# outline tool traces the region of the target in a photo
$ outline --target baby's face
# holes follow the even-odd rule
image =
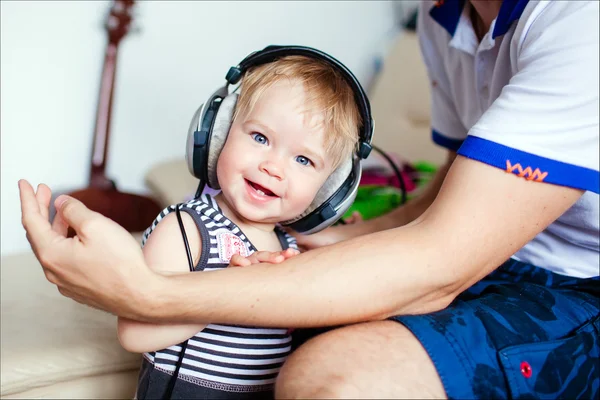
[[[305,92],[301,83],[284,80],[265,90],[251,111],[245,115],[239,115],[231,128],[217,165],[217,174],[223,196],[232,209],[241,218],[249,221],[265,223],[276,223],[294,218],[306,210],[313,200],[317,192],[334,169],[331,160],[327,155],[324,146],[324,130],[321,116],[305,112]]]

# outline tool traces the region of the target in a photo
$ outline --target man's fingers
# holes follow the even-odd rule
[[[362,215],[357,211],[353,211],[355,212],[352,212],[351,216],[344,220],[347,224],[352,224],[360,222],[364,221],[363,220]]]
[[[33,250],[38,255],[40,250],[44,248],[52,241],[53,237],[50,224],[47,218],[44,217],[40,211],[40,207],[32,186],[25,180],[20,180],[19,185],[22,219],[22,224],[26,231]]]
[[[36,200],[37,200],[41,215],[46,219],[50,218],[49,217],[49,209],[51,198],[51,190],[47,185],[43,184],[39,184],[37,188],[36,195]]]
[[[55,232],[63,237],[67,237],[68,231],[68,225],[64,220],[61,213],[57,213],[54,218],[52,222],[52,228]]]
[[[55,201],[55,205],[57,212],[57,217],[62,217],[62,222],[60,223],[73,228],[78,236],[85,238],[88,225],[93,219],[96,213],[89,209],[80,201],[72,197],[65,195],[60,195]]]
[[[20,197],[22,216],[29,215],[32,213],[39,213],[39,205],[37,202],[34,191],[31,185],[27,180],[22,179],[18,182]]]

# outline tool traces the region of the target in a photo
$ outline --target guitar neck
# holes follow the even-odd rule
[[[131,22],[131,10],[134,0],[114,0],[110,10],[106,24],[108,36],[108,42],[106,48],[100,84],[99,95],[92,148],[90,175],[90,186],[104,189],[115,186],[105,175],[108,155],[113,98],[116,74],[118,46],[120,42],[127,33]]]
[[[90,175],[90,181],[95,181],[94,177],[98,175],[104,175],[107,161],[109,141],[110,137],[110,127],[115,79],[116,75],[116,66],[118,45],[109,43],[107,46],[102,73],[99,94],[92,152],[92,163]]]

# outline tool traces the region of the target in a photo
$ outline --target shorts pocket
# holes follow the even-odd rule
[[[510,346],[499,351],[498,356],[506,377],[511,398],[538,398],[543,399],[572,398],[597,398],[600,384],[600,346],[598,335],[600,331],[600,316],[596,316],[567,337],[551,341]]]

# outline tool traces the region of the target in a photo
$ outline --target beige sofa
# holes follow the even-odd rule
[[[83,306],[61,296],[53,285],[47,282],[32,252],[1,258],[1,398],[131,398],[134,393],[140,356],[122,350],[116,338],[116,318],[105,313]],[[403,32],[393,46],[384,67],[370,94],[375,123],[375,143],[389,151],[395,151],[410,160],[427,160],[438,163],[443,159],[444,152],[433,145],[430,139],[428,82],[421,61],[415,35]],[[178,202],[195,192],[196,181],[188,172],[183,159],[158,164],[147,174],[147,182],[155,197],[164,205]]]

